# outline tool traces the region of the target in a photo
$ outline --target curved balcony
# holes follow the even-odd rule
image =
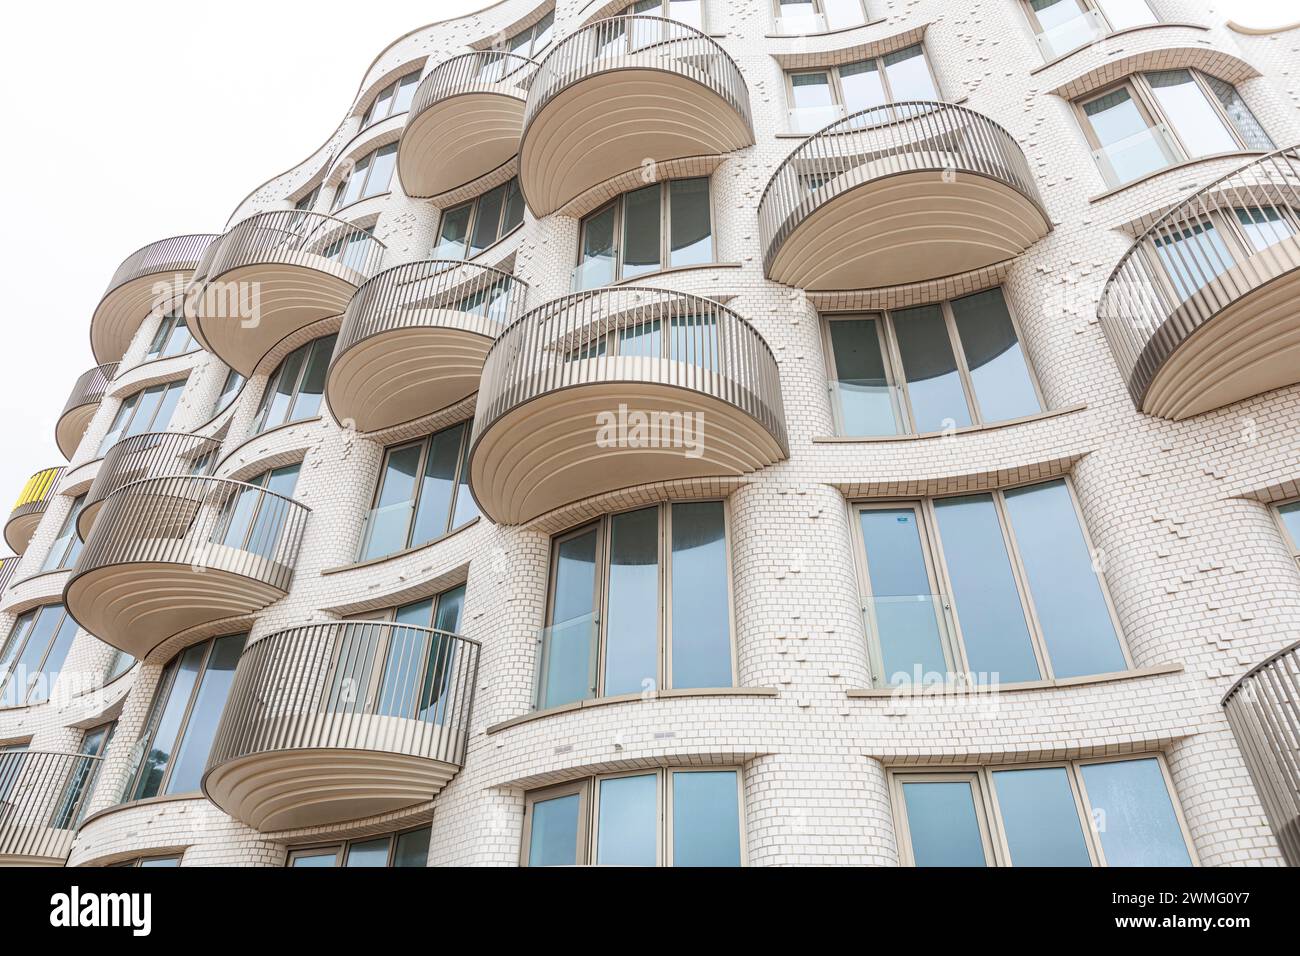
[[[101,763],[100,757],[78,754],[29,751],[0,753],[0,865],[21,866],[44,865],[62,866],[69,855],[75,832],[93,792]]]
[[[691,26],[654,16],[621,16],[597,21],[575,31],[555,45],[537,68],[529,88],[520,147],[520,185],[535,216],[549,215],[590,188],[645,164],[695,156],[720,155],[754,144],[749,98],[745,80],[733,60],[713,40]]]
[[[289,588],[309,512],[305,506],[261,487],[230,480],[199,476],[148,478],[125,485],[105,500],[65,589],[64,600],[70,614],[86,630],[112,646],[141,659],[170,636],[196,626],[251,613],[283,597]]]
[[[510,274],[491,267],[448,260],[426,260],[388,269],[361,287],[346,310],[326,382],[326,399],[335,418],[341,422],[351,420],[360,432],[370,432],[410,421],[451,406],[478,391],[485,356],[500,331],[522,314],[527,285]]]
[[[104,456],[94,479],[87,490],[85,501],[77,520],[78,535],[84,540],[88,537],[103,504],[114,492],[128,484],[143,479],[171,476],[208,475],[214,470],[221,444],[218,439],[183,433],[143,433],[123,438],[113,445]]]
[[[191,327],[204,345],[227,365],[248,377],[266,354],[286,336],[327,317],[342,314],[357,287],[378,271],[386,248],[366,230],[327,215],[294,210],[281,210],[253,215],[237,224],[217,240],[214,251],[206,258],[202,287],[194,290],[186,307],[197,316]]]
[[[71,459],[96,412],[108,387],[116,373],[117,363],[107,363],[88,370],[78,378],[56,425],[56,444],[65,458]]]
[[[1097,312],[1136,407],[1147,414],[1179,420],[1282,387],[1300,383],[1300,147],[1292,146],[1256,159],[1212,183],[1168,211],[1135,242],[1108,279]]]
[[[777,169],[760,199],[759,216],[765,272],[770,279],[800,288],[822,291],[876,288],[944,278],[1013,258],[1051,229],[1023,152],[1009,132],[983,115],[958,106],[930,101],[910,101],[864,110],[837,121],[808,137]]]
[[[260,831],[271,831],[342,823],[414,806],[433,798],[463,765],[478,662],[478,643],[456,635],[422,627],[370,622],[337,622],[287,629],[251,644],[242,654],[203,780],[204,791],[219,808]]]
[[[1272,656],[1246,673],[1224,697],[1223,706],[1275,835],[1289,866],[1300,866],[1300,645],[1300,641]]]
[[[24,486],[4,527],[5,542],[18,556],[24,553],[47,508],[49,501],[53,496],[57,484],[64,471],[61,466],[42,470],[33,475]]]
[[[599,289],[562,297],[524,315],[501,334],[485,362],[473,429],[470,476],[472,490],[482,510],[496,523],[517,524],[584,498],[640,484],[683,479],[742,475],[784,459],[788,454],[778,369],[770,348],[751,325],[715,301],[691,295],[644,288]]]
[[[397,170],[405,194],[419,199],[435,196],[470,183],[499,167],[518,154],[528,87],[537,66],[536,61],[513,54],[494,51],[478,51],[454,57],[436,66],[422,80],[414,96],[398,151]]]
[[[19,556],[5,556],[0,559],[0,595],[1,597],[12,579],[14,573],[21,560]]]
[[[121,359],[144,318],[156,307],[183,293],[209,244],[218,237],[209,233],[168,238],[148,245],[136,251],[123,262],[114,275],[104,296],[97,307],[91,321],[91,345],[96,361],[102,363],[115,362]]]

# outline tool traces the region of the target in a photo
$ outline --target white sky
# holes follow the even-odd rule
[[[77,376],[94,364],[89,345],[89,318],[119,262],[141,245],[176,234],[220,231],[236,205],[252,188],[302,161],[328,137],[350,105],[365,69],[387,44],[415,27],[490,6],[489,0],[437,0],[428,4],[390,0],[221,0],[217,2],[63,0],[57,3],[8,3],[0,43],[0,102],[8,134],[0,154],[0,182],[7,184],[0,238],[0,276],[6,308],[0,323],[0,521],[31,472],[64,462],[54,443],[54,426]],[[1219,0],[1218,7],[1229,17],[1250,25],[1286,22],[1300,15],[1296,0]]]

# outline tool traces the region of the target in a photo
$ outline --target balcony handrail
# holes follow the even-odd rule
[[[333,260],[334,253],[327,254],[325,250],[336,245],[340,248],[339,267],[368,278],[378,271],[386,249],[386,245],[368,231],[345,220],[324,213],[280,209],[253,214],[237,223],[221,236],[210,259],[205,257],[202,280],[206,281],[240,267],[268,262],[291,265],[319,266],[318,259]],[[355,259],[352,247],[354,242],[364,250]]]
[[[408,127],[429,107],[459,94],[482,91],[502,85],[515,86],[522,96],[527,94],[528,85],[539,64],[536,60],[510,52],[490,50],[478,50],[454,56],[437,64],[421,81],[413,97],[407,122]],[[495,78],[483,75],[483,66],[495,63],[512,63],[511,69],[503,69],[500,76]]]
[[[60,417],[77,408],[100,402],[116,374],[118,362],[111,362],[98,365],[82,373],[75,382]]]
[[[104,501],[118,489],[135,480],[173,476],[209,476],[215,469],[222,442],[215,438],[184,432],[146,432],[124,437],[111,446],[104,456],[94,478],[86,492],[83,513]],[[192,462],[188,470],[182,463],[186,461]]]
[[[28,750],[0,753],[0,856],[60,858],[66,856],[71,846],[72,833],[81,822],[98,780],[102,756],[65,752]]]
[[[118,288],[135,279],[148,275],[194,267],[191,263],[197,264],[209,245],[215,240],[220,238],[219,234],[187,234],[147,243],[127,256],[115,272],[104,295],[106,297]],[[157,268],[161,264],[172,268]]]
[[[1231,699],[1238,694],[1247,683],[1258,674],[1267,669],[1281,659],[1300,651],[1300,641],[1297,641],[1268,656],[1263,660],[1246,671],[1231,687],[1221,700],[1221,706],[1226,706]]]

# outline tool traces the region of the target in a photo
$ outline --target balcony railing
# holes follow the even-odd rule
[[[1168,127],[1163,124],[1156,124],[1093,151],[1092,155],[1106,185],[1111,188],[1115,188],[1167,167],[1176,162],[1179,155]]]
[[[0,753],[0,859],[9,862],[51,863],[66,860],[74,835],[88,805],[99,773],[102,758],[81,754],[23,751]]]
[[[1136,406],[1153,414],[1182,417],[1300,380],[1300,353],[1294,352],[1299,311],[1294,303],[1295,291],[1287,291],[1300,265],[1300,147],[1292,146],[1258,158],[1215,181],[1167,211],[1135,241],[1106,282],[1098,308],[1099,318]],[[1212,320],[1230,313],[1242,317],[1213,337]],[[1181,378],[1176,375],[1179,354],[1187,354],[1192,365]],[[1162,378],[1171,385],[1156,388]]]
[[[1035,39],[1044,60],[1049,61],[1104,37],[1109,33],[1109,27],[1096,10],[1086,10],[1069,20],[1056,25],[1036,34]]]
[[[1273,830],[1289,865],[1300,866],[1300,643],[1296,643],[1275,654],[1246,673],[1224,697],[1223,706]]]
[[[117,490],[133,482],[143,479],[169,476],[208,475],[214,470],[221,445],[220,440],[184,433],[142,433],[121,439],[108,450],[87,492],[83,507],[78,517],[78,531],[83,540],[88,536],[103,503]]]
[[[56,443],[65,457],[70,459],[74,454],[87,427],[116,373],[117,363],[107,363],[93,368],[79,376],[64,407],[56,426]]]
[[[4,533],[6,542],[16,554],[23,554],[49,502],[64,471],[63,467],[43,469],[33,475],[24,486],[5,525]]]
[[[4,591],[8,586],[12,578],[14,573],[22,558],[15,556],[7,556],[0,559],[0,596],[2,596]]]
[[[955,668],[949,664],[947,656],[955,645],[955,631],[950,600],[943,594],[906,594],[902,595],[872,595],[865,600],[863,611],[869,646],[879,654],[877,681],[882,686],[942,684],[953,680]]]
[[[248,266],[265,264],[299,266],[368,278],[379,269],[385,246],[365,229],[328,215],[297,210],[278,210],[253,215],[237,224],[218,239],[218,246],[207,267],[205,279],[210,282],[231,271]]]

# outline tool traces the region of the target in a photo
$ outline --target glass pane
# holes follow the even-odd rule
[[[613,282],[615,278],[615,257],[614,236],[615,206],[611,205],[584,220],[582,238],[581,258],[579,268],[575,274],[575,289],[579,290],[598,287]]]
[[[733,682],[728,594],[727,545],[723,504],[719,502],[691,502],[672,505],[672,579],[671,584],[672,624],[672,686],[676,688],[731,687]]]
[[[888,684],[906,683],[929,674],[946,675],[949,669],[943,647],[941,633],[915,511],[909,509],[863,509],[858,515],[865,544],[867,568],[871,594],[868,600],[869,622],[877,637],[883,664],[883,677]]]
[[[883,62],[893,101],[920,100],[934,101],[940,99],[921,46],[917,45],[885,56]]]
[[[333,847],[319,850],[299,851],[294,854],[291,864],[294,868],[306,868],[335,867],[339,848]]]
[[[177,857],[158,857],[156,858],[143,858],[138,865],[142,868],[151,867],[180,867],[180,859]]]
[[[994,502],[990,494],[940,499],[935,504],[946,568],[953,590],[953,601],[969,667],[984,683],[1031,681],[1041,677]]]
[[[617,330],[618,355],[632,357],[656,358],[661,356],[663,343],[660,323],[657,319]]]
[[[1279,512],[1284,526],[1290,539],[1288,543],[1295,552],[1300,553],[1300,502],[1292,502],[1279,507]]]
[[[275,555],[281,534],[289,517],[291,505],[289,500],[292,496],[300,469],[300,464],[276,469],[270,472],[266,482],[268,493],[262,497],[255,522],[250,531],[245,549],[270,561]]]
[[[294,402],[290,421],[301,421],[316,416],[319,412],[327,370],[332,355],[336,337],[332,335],[320,339],[311,344],[307,367]]]
[[[390,844],[390,837],[382,837],[362,842],[352,843],[348,848],[344,867],[387,867]]]
[[[1099,145],[1099,161],[1110,186],[1115,186],[1132,181],[1170,164],[1173,158],[1160,132],[1151,128],[1127,88],[1121,88],[1084,104],[1083,108]]]
[[[369,113],[369,118],[371,122],[386,118],[390,113],[392,104],[395,93],[395,86],[391,85],[382,91],[377,97]]]
[[[1092,866],[1080,821],[1078,809],[1065,767],[994,771],[993,776],[1006,839],[1013,866]]]
[[[947,866],[986,867],[985,852],[971,785],[965,781],[911,782],[902,784],[913,858],[917,866]]]
[[[1202,222],[1171,232],[1165,232],[1154,240],[1157,255],[1181,300],[1185,300],[1233,265],[1233,258],[1213,222]]]
[[[454,512],[451,523],[452,529],[459,528],[480,515],[480,511],[470,488],[469,478],[470,474],[469,463],[470,443],[468,434],[466,434],[461,453],[459,484],[456,493],[456,498]]]
[[[873,60],[847,64],[840,67],[840,77],[846,111],[851,114],[886,103],[887,97],[882,78],[876,62]]]
[[[1238,147],[1228,128],[1188,70],[1171,70],[1146,74],[1163,112],[1193,157],[1236,151]]]
[[[427,827],[420,829],[401,834],[396,837],[396,847],[393,858],[392,866],[396,868],[427,867],[431,830]]]
[[[792,106],[795,110],[824,108],[834,104],[828,73],[823,72],[791,74]]]
[[[902,432],[901,410],[898,404],[896,391],[889,383],[882,351],[879,320],[874,318],[835,319],[829,322],[829,332],[837,377],[833,385],[838,400],[843,434],[851,436],[893,435]]]
[[[39,679],[41,663],[66,618],[62,604],[44,606],[38,611],[34,623],[21,654],[15,664],[13,670],[11,693],[14,705],[21,705],[27,698],[27,691]]]
[[[456,477],[465,425],[461,424],[431,436],[430,447],[421,484],[411,546],[417,546],[441,536],[447,532],[452,498],[456,488]]]
[[[1251,244],[1256,251],[1261,251],[1276,243],[1295,236],[1295,229],[1291,222],[1278,207],[1273,206],[1261,207],[1255,206],[1235,209],[1236,217]]]
[[[1136,26],[1156,23],[1157,19],[1151,10],[1146,0],[1096,0],[1113,30],[1118,31]]]
[[[169,384],[162,394],[160,403],[149,426],[151,431],[163,431],[168,428],[185,385],[185,380]]]
[[[652,507],[614,516],[610,521],[611,533],[604,683],[603,696],[614,696],[658,689],[658,569],[658,508]]]
[[[864,13],[863,0],[822,0],[822,7],[825,12],[828,30],[833,31],[863,24],[867,21]]]
[[[703,30],[702,0],[669,0],[667,17],[671,19],[694,27],[699,30]]]
[[[913,418],[913,430],[918,433],[938,432],[950,428],[971,425],[971,419],[943,313],[939,305],[930,305],[894,312],[894,326],[902,361]]]
[[[84,494],[76,498],[61,527],[59,534],[48,553],[41,567],[42,572],[70,566],[80,552],[81,542],[76,531],[76,520],[84,504],[85,498]]]
[[[78,630],[77,622],[69,615],[63,614],[57,631],[40,666],[41,670],[33,684],[28,697],[28,704],[39,703],[49,699]],[[42,615],[59,620],[60,616],[51,608]]]
[[[461,259],[465,257],[472,203],[467,203],[447,211],[443,214],[439,237],[430,258]]]
[[[1126,670],[1127,665],[1067,487],[1062,480],[1008,491],[1004,497],[1055,677],[1070,677]]]
[[[36,612],[28,611],[17,618],[0,653],[0,685],[3,685],[9,672],[9,666],[29,633],[36,616]],[[4,700],[0,706],[17,706],[16,702],[12,700]]]
[[[491,246],[498,239],[502,212],[505,201],[506,184],[503,184],[480,196],[477,202],[470,253],[471,257]]]
[[[1191,866],[1191,861],[1163,774],[1155,758],[1083,765],[1081,771],[1092,812],[1093,821],[1109,866]]]
[[[550,42],[554,24],[554,12],[549,12],[533,27],[533,40],[531,49],[534,54],[544,49]]]
[[[504,217],[501,229],[502,236],[511,231],[522,223],[525,209],[525,202],[517,179],[512,179],[506,185],[506,201]]]
[[[183,654],[175,670],[151,745],[143,758],[143,764],[133,799],[143,799],[158,795],[163,776],[170,761],[186,710],[201,668],[208,644],[191,646]]]
[[[420,461],[422,445],[418,443],[389,450],[385,461],[379,498],[369,515],[366,543],[363,549],[362,561],[406,549],[415,493],[415,477]]]
[[[660,270],[661,233],[660,185],[655,184],[630,192],[624,197],[623,264],[621,278],[625,279]]]
[[[669,185],[671,234],[670,239],[670,266],[679,267],[713,262],[714,258],[711,224],[709,181],[705,178],[672,181]]]
[[[1254,115],[1246,105],[1233,85],[1216,77],[1204,75],[1204,78],[1247,147],[1252,150],[1269,151],[1274,148],[1272,140]]]
[[[591,697],[592,635],[596,565],[597,528],[558,543],[553,588],[551,624],[547,631],[543,660],[545,668],[539,706],[547,708]]]
[[[132,413],[139,396],[137,392],[123,400],[114,416],[109,428],[101,442],[97,454],[102,457],[104,453],[120,440],[125,425]]]
[[[1034,414],[1042,410],[1034,388],[1024,354],[1006,305],[1002,290],[996,288],[953,301],[951,306],[982,419],[987,422],[1003,421]]]
[[[651,774],[600,780],[599,785],[599,811],[596,861],[598,865],[653,866],[657,865],[657,776]]]
[[[297,387],[299,374],[306,355],[306,347],[297,349],[284,359],[279,368],[267,385],[269,399],[263,398],[264,407],[259,420],[257,430],[262,431],[284,424],[291,406],[294,392]]]
[[[528,863],[529,867],[575,865],[578,860],[579,815],[581,808],[581,798],[579,794],[570,794],[552,799],[533,803],[529,842]]]
[[[390,116],[409,111],[414,96],[422,75],[417,71],[402,78],[399,82],[397,91],[390,112]]]
[[[200,789],[200,782],[246,637],[242,634],[219,638],[215,642],[178,750],[174,769],[166,787],[167,794],[196,792]]]
[[[141,394],[137,403],[135,413],[123,435],[127,437],[148,431],[163,399],[164,386],[159,385],[147,389]]]
[[[707,772],[676,772],[672,774],[673,794],[673,865],[681,867],[711,866],[734,867],[741,865],[740,828],[737,778],[735,771]]]
[[[717,321],[715,316],[675,316],[670,319],[669,338],[669,355],[671,359],[716,372],[719,359]]]

